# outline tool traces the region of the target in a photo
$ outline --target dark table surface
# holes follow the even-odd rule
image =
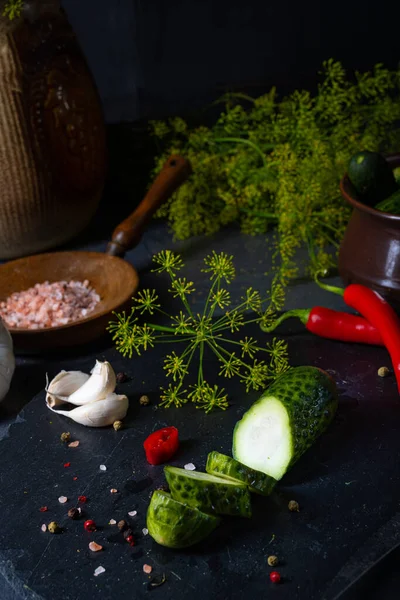
[[[157,406],[159,386],[163,383],[162,346],[131,360],[119,356],[108,338],[88,348],[76,347],[71,353],[33,357],[19,357],[11,391],[1,407],[0,438],[1,483],[0,574],[0,599],[83,600],[94,596],[106,599],[145,598],[150,592],[165,600],[172,598],[207,598],[278,597],[288,599],[331,599],[351,582],[363,561],[370,538],[398,512],[400,487],[398,466],[400,419],[399,400],[394,378],[379,379],[376,369],[390,362],[385,349],[338,343],[312,337],[297,323],[290,323],[280,331],[288,339],[292,365],[309,364],[327,369],[335,378],[340,391],[340,406],[333,425],[286,475],[270,498],[253,498],[253,519],[224,519],[222,526],[204,543],[182,552],[162,548],[142,533],[150,492],[164,481],[161,467],[150,467],[143,458],[142,441],[153,430],[172,423],[179,428],[183,445],[172,463],[181,466],[192,461],[198,470],[204,470],[207,453],[213,449],[230,454],[233,425],[260,393],[246,393],[235,380],[227,383],[231,404],[228,410],[206,414],[188,405],[180,409],[162,409]],[[198,284],[194,304],[200,307],[207,287],[207,276],[200,271],[204,255],[212,249],[234,253],[238,276],[231,287],[234,298],[250,285],[265,292],[270,280],[264,274],[270,266],[265,236],[251,237],[241,235],[234,227],[209,238],[174,244],[165,225],[154,222],[138,247],[125,257],[139,269],[142,287],[157,287],[162,293],[164,283],[151,272],[151,255],[164,248],[176,248],[184,254],[186,272]],[[109,360],[116,371],[125,371],[130,379],[118,388],[131,399],[125,426],[121,431],[87,429],[46,410],[44,399],[45,374],[52,378],[60,369],[90,371],[96,358]],[[322,304],[339,309],[342,299],[320,290],[305,280],[298,280],[290,289],[286,308]],[[99,525],[96,534],[85,533],[82,521],[70,521],[65,514],[81,493],[87,496],[86,514]],[[130,518],[136,540],[134,549],[122,541],[108,520]],[[269,584],[267,558],[271,553],[280,557],[281,585]],[[68,247],[104,251],[107,239],[98,235],[92,242],[77,241]],[[159,588],[149,589],[149,577],[143,573],[143,563],[153,565],[153,577],[165,574],[166,582]],[[65,528],[61,536],[42,532],[40,526],[55,519]],[[384,536],[386,550],[398,543],[400,527],[389,527]],[[68,431],[81,443],[77,449],[66,448],[59,440],[61,432]],[[105,546],[103,551],[93,555],[88,549],[88,542],[93,539]],[[387,577],[384,595],[378,593],[367,598],[394,598]],[[287,511],[288,500],[296,499],[302,508],[298,514]],[[152,399],[151,407],[139,407],[138,398],[145,393]],[[247,332],[265,340],[271,338],[250,325]],[[107,571],[95,578],[94,569],[101,564]],[[63,494],[69,498],[67,505],[60,505],[57,498]],[[137,510],[136,517],[127,517],[128,512]],[[48,513],[38,512],[46,504]],[[105,473],[98,467],[106,464]]]

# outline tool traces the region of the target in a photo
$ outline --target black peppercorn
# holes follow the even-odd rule
[[[128,379],[127,375],[123,372],[119,372],[116,376],[116,380],[117,384],[125,383],[124,382]]]
[[[128,529],[125,529],[123,533],[124,539],[126,539],[131,536],[133,536],[133,532],[131,528],[126,528]]]
[[[117,526],[120,531],[124,531],[128,526],[127,522],[124,520],[120,520],[117,524]]]
[[[68,517],[74,520],[75,520],[79,519],[80,515],[80,511],[76,508],[75,507],[68,510]]]

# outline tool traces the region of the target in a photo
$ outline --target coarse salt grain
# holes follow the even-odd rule
[[[74,441],[70,443],[69,442],[68,447],[75,448],[79,446],[80,442],[78,441]]]
[[[100,465],[99,469],[102,471],[106,471],[107,469],[107,467],[106,466],[102,464],[103,465]]]
[[[46,532],[47,530],[47,526],[46,524],[42,524],[41,529],[42,532]]]
[[[93,552],[98,552],[102,550],[103,548],[102,546],[93,541],[89,543],[89,549]]]
[[[64,325],[83,318],[93,311],[100,301],[100,297],[94,289],[90,287],[89,283],[71,280],[71,281],[59,281],[51,283],[45,281],[25,290],[11,294],[6,300],[0,303],[0,315],[4,320],[7,326],[12,328],[33,329],[42,329]]]
[[[114,494],[118,493],[118,490],[115,488],[111,488],[110,491],[113,495]]]
[[[193,463],[189,463],[184,465],[184,469],[192,471],[197,469],[196,468],[194,464]]]
[[[145,564],[144,563],[143,568],[144,573],[149,574],[152,572],[153,568],[151,565]]]
[[[100,566],[96,568],[94,572],[94,576],[97,576],[105,572],[105,568],[101,566]]]
[[[58,501],[62,504],[66,503],[68,500],[69,499],[65,496],[60,496],[58,499]]]
[[[137,515],[137,511],[135,510],[128,512],[128,515],[131,517],[133,517]]]
[[[142,533],[144,536],[148,535],[148,530],[147,528],[143,528],[142,531]]]
[[[117,523],[115,519],[110,519],[109,524],[111,525],[115,525]]]

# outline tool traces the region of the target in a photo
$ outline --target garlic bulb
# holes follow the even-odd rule
[[[46,403],[48,408],[57,414],[63,415],[85,426],[102,427],[113,424],[115,421],[122,420],[126,415],[129,403],[127,396],[115,394],[116,380],[115,372],[109,362],[97,361],[89,376],[81,371],[60,371],[46,387]],[[71,404],[79,407],[71,410],[58,410],[59,405],[65,403]]]
[[[11,336],[0,317],[0,403],[8,393],[15,368],[15,359],[13,351],[13,344]]]
[[[125,417],[129,406],[129,401],[126,395],[118,395],[114,393],[109,393],[105,399],[94,401],[80,406],[70,411],[56,410],[48,405],[51,410],[56,413],[67,417],[85,426],[98,427],[104,427],[112,424],[116,421],[121,420]]]
[[[79,406],[88,403],[106,398],[107,395],[115,391],[116,383],[116,376],[112,367],[109,362],[101,362],[97,360],[90,376],[79,371],[62,371],[52,380],[47,388],[46,402],[50,408],[65,402]]]

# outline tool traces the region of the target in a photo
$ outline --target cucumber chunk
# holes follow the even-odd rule
[[[220,522],[218,517],[204,513],[195,508],[190,507],[175,500],[167,493],[156,489],[152,495],[149,507],[147,513],[147,528],[151,537],[159,544],[171,548],[185,548],[193,545],[203,540],[217,527]]]
[[[327,373],[315,367],[297,367],[289,370],[278,378],[251,407],[236,425],[233,437],[233,457],[247,466],[280,480],[287,471],[313,443],[318,436],[325,430],[333,418],[337,408],[337,393],[335,383]]]
[[[215,451],[208,454],[206,469],[207,473],[220,477],[224,477],[240,483],[244,483],[249,486],[250,491],[263,495],[268,496],[277,483],[275,479],[259,471],[255,470],[224,454]]]
[[[165,466],[164,471],[171,493],[173,499],[198,509],[205,512],[236,516],[251,517],[251,503],[250,494],[247,486],[243,484],[204,473],[195,471],[191,471],[169,466]]]

